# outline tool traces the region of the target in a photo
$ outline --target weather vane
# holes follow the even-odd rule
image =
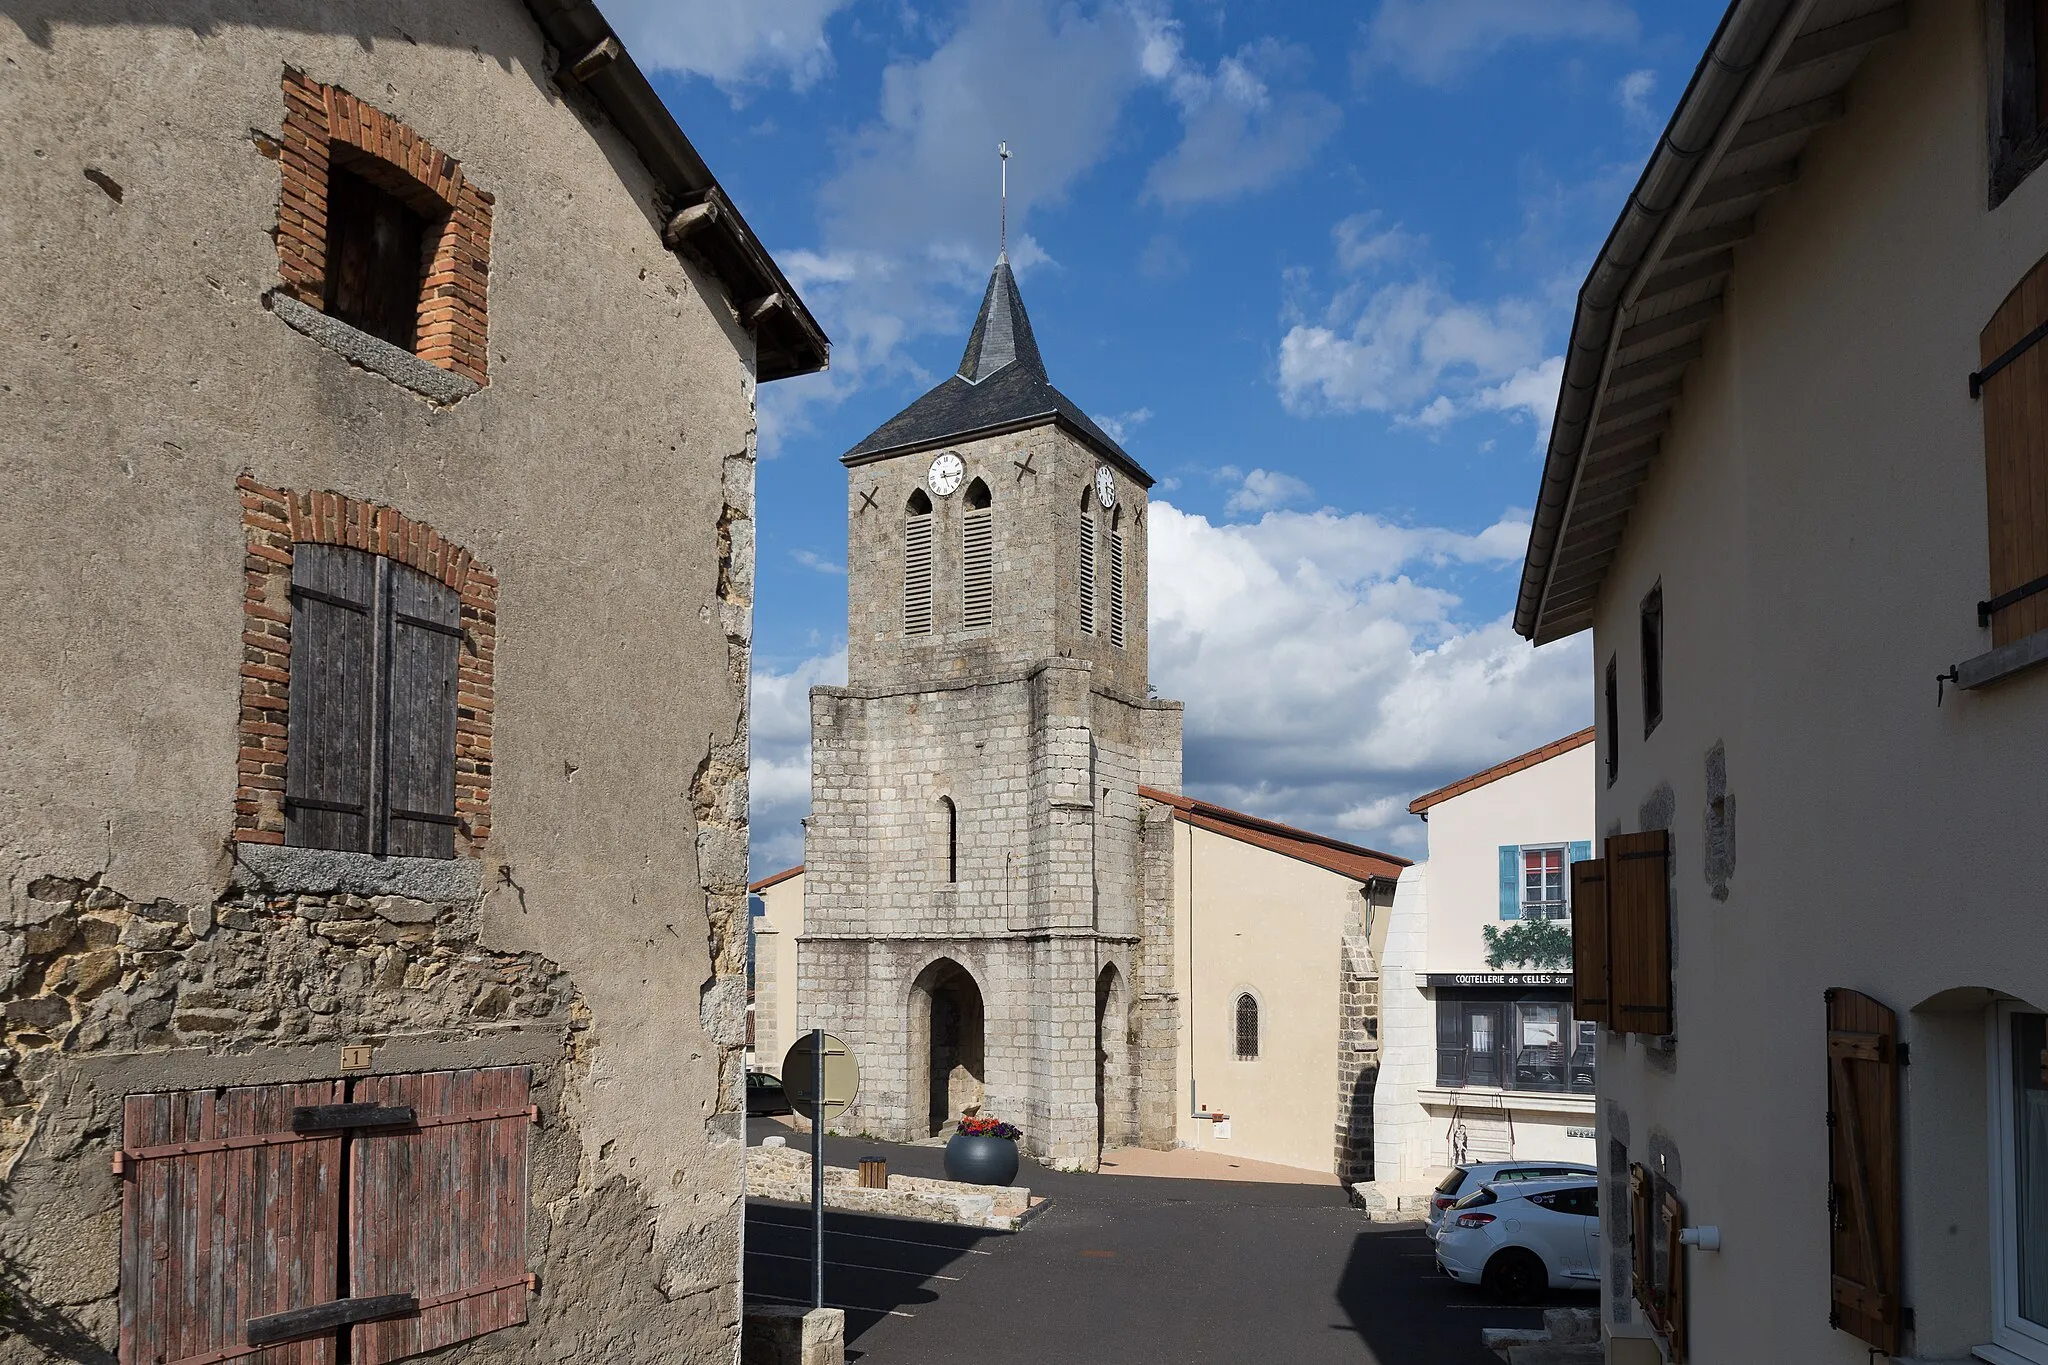
[[[1000,141],[998,151],[1001,168],[1001,214],[999,234],[999,259],[1007,262],[1007,162],[1011,154],[1006,141]]]

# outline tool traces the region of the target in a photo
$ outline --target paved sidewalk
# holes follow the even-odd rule
[[[1340,1187],[1334,1174],[1240,1158],[1212,1149],[1178,1148],[1164,1151],[1131,1148],[1106,1150],[1102,1159],[1102,1174],[1156,1178],[1210,1180]]]

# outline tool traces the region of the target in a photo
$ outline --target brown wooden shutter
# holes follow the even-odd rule
[[[2035,344],[1982,383],[1989,551],[1989,599],[2048,575],[2048,400],[2048,344]],[[1980,335],[1980,362],[1987,366],[2048,320],[2048,258],[2036,264],[2006,298]],[[1992,644],[2001,646],[2048,627],[2048,593],[2039,593],[1991,614]]]
[[[1832,1324],[1888,1355],[1902,1349],[1902,1198],[1899,1130],[1899,1047],[1896,1014],[1871,998],[1845,988],[1826,991],[1827,1022]]]
[[[350,1287],[356,1297],[411,1293],[419,1302],[418,1315],[353,1326],[352,1365],[377,1365],[433,1350],[526,1320],[530,1070],[524,1066],[367,1078],[354,1083],[354,1101],[414,1108],[418,1121],[412,1129],[362,1130],[352,1143]]]
[[[1611,1024],[1609,1002],[1608,913],[1605,859],[1592,859],[1571,864],[1573,943],[1573,1014],[1577,1020]]]
[[[1608,908],[1609,1009],[1612,1027],[1619,1031],[1656,1035],[1672,1032],[1672,1007],[1668,831],[1654,830],[1637,834],[1609,836],[1605,843]]]
[[[340,1133],[298,1135],[291,1120],[294,1107],[338,1103],[342,1086],[332,1081],[126,1097],[120,1161],[123,1169],[119,1356],[124,1365],[204,1365],[231,1360],[259,1365],[327,1365],[335,1359],[335,1333],[268,1347],[247,1347],[247,1320],[332,1301],[338,1297],[339,1204],[342,1140]]]
[[[373,825],[376,604],[376,556],[344,547],[302,543],[293,549],[292,632],[286,775],[286,843],[297,846],[371,851]]]
[[[457,687],[461,642],[459,597],[452,588],[414,569],[394,563],[389,570],[391,615],[386,818],[388,822],[384,852],[391,855],[448,858],[454,856]]]
[[[1652,1176],[1645,1166],[1636,1162],[1629,1167],[1629,1214],[1632,1296],[1642,1305],[1654,1326],[1659,1322],[1657,1298],[1655,1290],[1655,1227]]]
[[[1687,1346],[1686,1257],[1680,1234],[1685,1225],[1685,1209],[1675,1194],[1666,1189],[1661,1202],[1664,1223],[1665,1279],[1661,1300],[1661,1328],[1667,1339],[1669,1365],[1684,1365]]]

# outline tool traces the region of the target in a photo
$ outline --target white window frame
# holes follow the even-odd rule
[[[1569,843],[1518,845],[1518,856],[1521,862],[1520,875],[1521,897],[1519,901],[1523,921],[1538,917],[1530,915],[1531,907],[1557,905],[1562,907],[1563,914],[1550,922],[1565,924],[1571,921],[1570,891],[1571,887]],[[1558,853],[1560,868],[1559,879],[1560,901],[1528,901],[1528,855],[1532,853],[1551,853]],[[1539,917],[1550,921],[1548,914]]]
[[[2042,1013],[2029,1007],[2003,1003],[1994,1011],[1989,1050],[1991,1137],[1990,1143],[1993,1246],[1993,1345],[2037,1365],[2048,1365],[2048,1327],[2025,1320],[2018,1311],[2018,1263],[2016,1254],[2015,1185],[2017,1155],[2014,1149],[2014,1099],[2012,1091],[2012,1022],[2015,1016]]]

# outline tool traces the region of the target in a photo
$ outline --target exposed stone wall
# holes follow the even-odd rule
[[[1337,1064],[1338,1098],[1333,1169],[1344,1184],[1374,1179],[1374,1107],[1380,1055],[1380,974],[1372,953],[1365,918],[1369,889],[1348,899],[1340,948],[1339,1038]]]

